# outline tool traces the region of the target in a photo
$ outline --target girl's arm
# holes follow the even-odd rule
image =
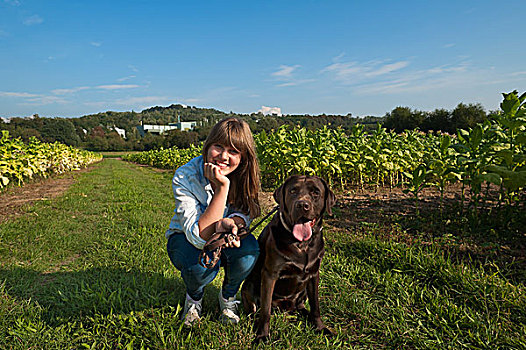
[[[204,212],[200,217],[198,222],[199,228],[199,232],[200,236],[203,240],[208,241],[213,234],[217,231],[216,227],[218,222],[223,219],[223,215],[225,210],[228,194],[229,186],[229,185],[221,187],[215,189],[213,197],[210,203]],[[222,230],[226,232],[226,229]]]
[[[199,219],[198,224],[200,237],[207,242],[215,232],[222,232],[231,231],[237,234],[237,227],[232,219],[223,218],[224,213],[227,203],[228,194],[230,185],[230,181],[226,176],[222,175],[220,168],[212,163],[204,163],[204,176],[209,179],[214,189],[214,194],[211,201],[206,209]]]
[[[209,205],[205,211],[201,216],[198,223],[200,231],[200,237],[206,241],[208,241],[215,232],[231,232],[237,235],[238,225],[245,225],[245,220],[237,215],[230,218],[222,218],[226,204],[226,196],[222,193],[224,192],[216,191]],[[236,247],[239,248],[241,243],[239,239],[226,246],[232,248]],[[213,219],[219,214],[219,218],[217,221]],[[228,188],[226,192],[228,195]]]

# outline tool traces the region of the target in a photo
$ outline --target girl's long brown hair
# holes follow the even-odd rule
[[[227,176],[230,180],[230,187],[228,197],[228,203],[237,209],[248,215],[252,218],[259,216],[261,211],[259,204],[258,195],[260,188],[260,172],[254,139],[248,123],[243,120],[235,118],[226,118],[217,123],[211,130],[204,144],[203,151],[203,156],[206,162],[206,158],[209,148],[214,144],[227,145],[236,149],[241,153],[241,161],[237,169]]]

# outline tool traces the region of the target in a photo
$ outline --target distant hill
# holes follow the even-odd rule
[[[474,123],[484,121],[488,117],[481,105],[465,105],[460,103],[453,111],[438,109],[432,112],[413,110],[407,107],[397,107],[382,117],[369,116],[363,117],[355,117],[350,114],[344,115],[264,115],[260,113],[245,114],[227,113],[216,109],[174,104],[166,107],[156,106],[140,111],[118,112],[110,111],[73,118],[41,118],[37,115],[30,118],[10,118],[9,123],[0,118],[0,129],[8,130],[13,137],[21,137],[26,140],[33,136],[45,142],[59,141],[69,145],[95,150],[145,150],[154,148],[175,146],[182,147],[204,140],[213,124],[224,118],[230,116],[246,120],[254,133],[275,129],[284,124],[314,129],[320,128],[325,125],[331,128],[339,127],[345,130],[349,130],[358,123],[364,125],[366,130],[375,129],[378,124],[397,131],[418,128],[422,130],[439,130],[453,133],[459,128],[468,128]],[[178,130],[172,130],[159,137],[148,133],[143,137],[139,135],[137,128],[141,123],[146,124],[165,125],[180,121],[197,121],[195,130],[182,132]],[[126,130],[125,140],[116,132],[116,128]]]
[[[207,135],[211,127],[218,121],[229,116],[236,117],[246,120],[250,125],[255,134],[263,130],[269,131],[277,128],[283,124],[297,125],[310,128],[317,128],[326,125],[348,129],[358,122],[374,126],[382,121],[382,118],[370,117],[361,119],[355,118],[350,115],[320,115],[316,116],[304,115],[265,116],[260,113],[244,114],[228,113],[212,108],[203,108],[178,104],[173,104],[167,107],[156,106],[140,111],[118,112],[110,111],[87,115],[76,118],[42,118],[36,115],[30,118],[10,118],[9,123],[0,119],[0,129],[7,129],[13,137],[21,137],[27,140],[33,136],[47,142],[59,141],[71,145],[97,150],[138,149],[137,150],[169,146],[173,144],[186,144],[195,140],[203,140]],[[175,132],[160,138],[152,135],[143,138],[138,135],[136,127],[141,124],[167,125],[180,121],[197,121],[197,127],[193,132],[181,135]],[[126,133],[126,140],[115,134],[115,128],[124,129]],[[176,137],[177,141],[166,142],[167,136]]]

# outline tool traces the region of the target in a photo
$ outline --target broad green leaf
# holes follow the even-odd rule
[[[507,94],[503,94],[504,98],[504,100],[501,104],[500,106],[504,113],[505,113],[511,116],[514,116],[516,112],[520,105],[520,101],[516,94],[517,93],[509,93]]]
[[[497,156],[502,159],[507,163],[505,164],[511,165],[512,163],[513,158],[513,154],[511,150],[507,149],[508,150],[502,150],[498,152],[497,151]]]
[[[487,173],[478,176],[481,181],[484,181],[492,183],[496,185],[500,185],[502,182],[502,178],[499,174],[495,173]]]
[[[518,135],[517,136],[515,140],[518,144],[526,145],[526,133],[522,133]]]
[[[474,127],[471,131],[469,135],[469,137],[470,143],[473,149],[477,149],[479,146],[482,139],[483,134],[483,130],[481,125],[479,124]]]
[[[444,150],[448,148],[451,144],[451,137],[447,136],[443,136],[440,140],[440,146],[442,150]]]
[[[468,137],[469,137],[469,133],[468,131],[463,129],[459,129],[458,131],[457,129],[457,136],[460,138],[464,139]]]
[[[455,144],[451,146],[453,149],[459,153],[465,153],[469,151],[469,148],[466,146],[462,144]]]

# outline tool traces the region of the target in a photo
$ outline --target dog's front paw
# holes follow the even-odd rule
[[[255,345],[262,343],[267,343],[269,340],[269,335],[259,335],[253,340],[252,344]]]
[[[318,328],[316,329],[316,333],[318,333],[322,334],[326,336],[331,336],[335,335],[335,332],[328,328],[329,327],[323,326],[322,328]]]

